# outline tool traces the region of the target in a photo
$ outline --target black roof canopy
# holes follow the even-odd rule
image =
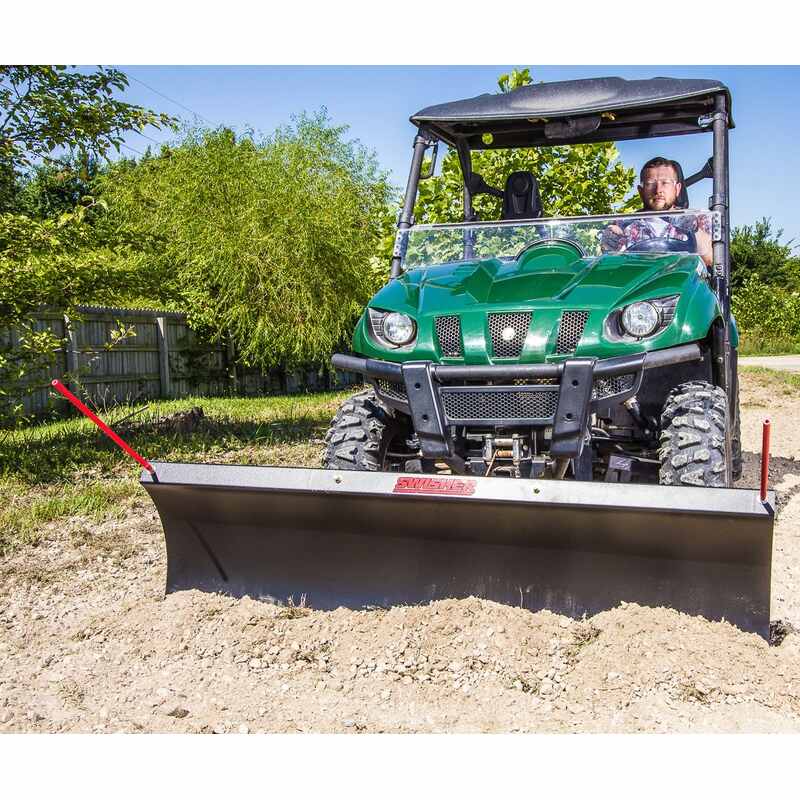
[[[528,85],[506,93],[484,94],[473,98],[426,107],[412,116],[411,122],[430,131],[448,144],[466,143],[470,149],[479,149],[585,143],[657,137],[710,131],[710,125],[701,125],[697,119],[714,111],[715,96],[725,94],[729,127],[733,127],[729,89],[717,80],[660,78],[628,80],[617,77],[606,77]]]

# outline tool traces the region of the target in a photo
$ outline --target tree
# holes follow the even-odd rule
[[[0,159],[0,213],[5,209],[9,209],[14,207],[17,194],[19,190],[17,179],[15,172],[11,165]]]
[[[98,245],[92,227],[83,222],[83,213],[66,213],[57,220],[37,220],[21,214],[0,214],[0,426],[19,421],[22,417],[21,397],[30,381],[51,362],[60,341],[50,330],[39,330],[29,319],[30,314],[41,306],[52,306],[66,311],[71,315],[75,306],[86,303],[110,304],[136,278],[115,264],[111,253]],[[7,334],[11,328],[16,334],[12,337]]]
[[[81,163],[76,156],[68,156],[57,162],[46,162],[34,165],[22,180],[16,193],[15,204],[17,212],[39,220],[54,219],[65,213],[72,211],[81,204],[89,204],[94,191],[93,182],[100,170],[100,163],[96,157],[90,157]]]
[[[736,289],[743,286],[749,279],[754,278],[761,284],[788,288],[792,290],[800,290],[800,258],[792,255],[792,241],[781,243],[783,229],[773,232],[770,218],[763,218],[752,225],[739,226],[732,230],[730,251],[731,267],[731,285]]]
[[[85,195],[97,160],[118,149],[126,131],[173,124],[172,118],[119,100],[113,94],[127,87],[127,78],[117,70],[99,67],[94,73],[72,72],[61,66],[0,66],[0,424],[20,421],[21,405],[18,401],[30,377],[52,360],[58,341],[51,333],[36,330],[28,316],[41,305],[56,305],[69,313],[79,303],[107,302],[131,285],[136,276],[127,271],[129,265],[116,263],[88,223],[100,203]]]
[[[101,67],[91,73],[69,71],[65,66],[0,66],[0,211],[10,210],[16,181],[32,165],[43,160],[52,162],[77,158],[84,165],[90,157],[105,158],[113,150],[118,152],[126,131],[141,131],[148,126],[160,127],[174,125],[174,118],[123,101],[113,96],[115,91],[123,91],[128,85],[127,77],[119,70]]]
[[[265,367],[327,362],[333,349],[349,337],[358,314],[376,288],[376,275],[369,265],[384,230],[390,187],[370,152],[345,138],[346,127],[333,126],[324,113],[296,118],[294,124],[258,141],[252,134],[238,138],[228,129],[190,131],[180,143],[135,165],[120,165],[101,178],[102,196],[109,205],[109,240],[126,243],[124,259],[140,268],[141,280],[159,294],[159,301],[186,310],[191,326],[216,338],[231,335],[244,363]]]
[[[545,215],[550,216],[598,214],[632,210],[641,206],[637,196],[625,202],[625,197],[632,187],[635,173],[620,162],[618,150],[613,143],[569,146],[473,151],[473,171],[480,173],[489,185],[502,188],[508,175],[517,170],[529,170],[538,177]],[[457,153],[452,149],[442,161],[441,175],[421,182],[416,214],[418,221],[427,223],[456,222],[463,220],[463,181]],[[481,219],[499,219],[502,200],[483,194],[474,198],[473,206]],[[503,93],[533,83],[528,68],[499,76],[498,85]]]

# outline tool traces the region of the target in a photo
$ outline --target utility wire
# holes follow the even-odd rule
[[[134,132],[153,143],[157,145],[160,145],[164,143],[159,141],[146,134],[145,134],[140,131],[134,131]]]
[[[143,157],[145,156],[145,154],[139,151],[123,142],[120,142],[121,146]]]
[[[130,74],[127,76],[146,88],[187,111],[212,126],[216,125],[215,124],[197,112],[187,106],[157,90],[147,84],[136,77]]]

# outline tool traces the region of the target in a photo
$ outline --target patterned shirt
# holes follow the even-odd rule
[[[710,235],[711,231],[711,220],[708,214],[694,214],[694,215],[664,216],[656,216],[637,219],[627,224],[613,223],[624,231],[621,235],[612,230],[610,225],[603,232],[601,238],[601,248],[603,252],[622,252],[638,242],[649,239],[660,238],[688,241],[687,232],[695,232],[701,230]]]

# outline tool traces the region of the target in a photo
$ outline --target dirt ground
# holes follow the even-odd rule
[[[47,531],[42,542],[0,562],[0,730],[8,732],[352,732],[800,732],[800,635],[790,632],[778,647],[726,624],[627,603],[581,622],[472,599],[379,611],[318,612],[191,592],[163,596],[165,560],[161,527],[152,505],[144,495],[127,519],[97,526],[76,517]],[[780,496],[773,569],[773,618],[800,625],[800,443],[800,395],[775,393],[768,396],[745,375],[742,383],[743,438],[747,459],[744,485],[756,486],[761,421],[767,414],[773,422],[772,481]]]

